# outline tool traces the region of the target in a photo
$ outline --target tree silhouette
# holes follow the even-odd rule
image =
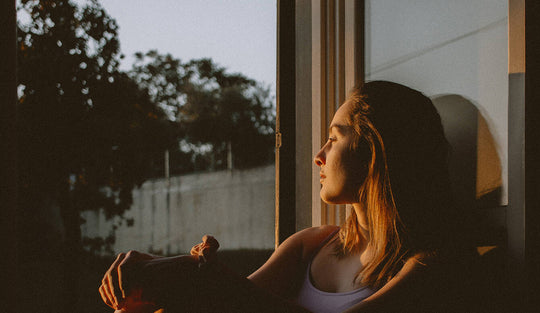
[[[184,63],[170,55],[162,55],[155,50],[144,53],[137,53],[135,65],[129,75],[137,82],[149,90],[153,100],[161,106],[179,126],[178,132],[180,147],[172,153],[183,154],[183,158],[190,156],[193,169],[222,169],[227,167],[228,159],[232,157],[231,165],[236,168],[245,168],[269,163],[273,161],[273,149],[275,119],[273,101],[269,88],[263,86],[241,74],[235,73],[231,74],[208,58],[194,60]],[[185,168],[175,168],[181,172],[189,169]]]
[[[64,283],[67,301],[76,301],[78,263],[82,245],[80,227],[82,221],[80,211],[103,209],[108,217],[121,216],[132,204],[132,189],[149,177],[155,175],[153,165],[174,142],[175,133],[165,113],[152,102],[147,90],[142,89],[127,75],[118,71],[120,57],[116,23],[96,1],[88,1],[82,8],[68,1],[34,1],[22,0],[18,8],[18,27],[19,139],[19,172],[20,204],[26,214],[22,219],[21,248],[40,259],[64,257],[65,265]],[[39,218],[47,207],[58,207],[66,240],[57,245],[43,240],[50,231]],[[74,307],[66,302],[65,308]]]

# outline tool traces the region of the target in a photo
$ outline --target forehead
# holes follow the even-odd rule
[[[346,102],[340,106],[336,112],[334,116],[330,125],[329,132],[330,133],[338,132],[344,135],[349,134],[352,130],[351,120],[350,118],[352,113],[353,107],[349,102]]]
[[[350,120],[351,113],[353,108],[352,103],[351,103],[347,101],[341,105],[336,112],[333,118],[332,123],[333,124],[348,125]]]

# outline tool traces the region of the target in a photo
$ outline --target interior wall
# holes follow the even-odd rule
[[[471,167],[476,181],[473,188],[477,199],[486,198],[490,205],[506,205],[508,201],[508,79],[508,0],[470,0],[464,1],[428,0],[409,1],[389,0],[365,0],[366,29],[365,58],[366,80],[390,80],[421,91],[433,99],[437,106],[442,98],[443,110],[451,114],[473,114],[464,117],[462,123],[458,120],[448,121],[442,116],[447,136],[463,140],[463,135],[476,137],[468,140],[475,148],[477,162]],[[472,118],[476,128],[468,133],[463,133],[470,125],[464,124]],[[462,152],[460,147],[454,147],[456,154]]]

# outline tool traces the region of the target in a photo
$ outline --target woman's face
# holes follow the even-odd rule
[[[352,103],[346,102],[339,108],[335,114],[329,129],[329,137],[327,142],[315,156],[314,161],[320,168],[320,175],[321,189],[320,194],[323,201],[334,204],[341,204],[354,203],[358,202],[358,192],[360,187],[364,181],[367,167],[366,161],[362,161],[359,153],[352,151],[352,147],[356,138],[353,127],[349,125],[348,119],[352,110]]]

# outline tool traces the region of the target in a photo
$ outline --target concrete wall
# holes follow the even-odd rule
[[[116,231],[115,253],[133,249],[143,251],[157,251],[163,253],[186,253],[193,245],[199,243],[203,234],[213,234],[221,244],[221,249],[239,249],[243,248],[270,249],[274,248],[274,227],[275,169],[272,165],[242,171],[238,170],[193,174],[170,178],[170,183],[165,179],[147,181],[141,187],[133,192],[134,203],[125,216],[134,219],[133,227],[121,226]],[[85,212],[83,216],[87,222],[81,227],[83,236],[93,237],[97,236],[106,237],[112,228],[112,221],[106,221],[104,215],[92,212]]]
[[[435,99],[443,98],[446,105],[449,101],[456,98],[455,108],[463,107],[463,102],[473,105],[479,119],[474,123],[479,127],[474,132],[478,135],[477,145],[476,190],[478,198],[499,188],[499,204],[507,204],[508,121],[508,0],[460,0],[456,1],[434,0],[403,1],[399,0],[367,0],[366,5],[366,80],[388,80],[404,84],[418,90]],[[457,131],[449,137],[460,136],[460,126],[457,122],[456,129],[445,130],[449,132]],[[461,122],[464,128],[470,127],[464,123],[470,122],[468,117]],[[456,111],[447,107],[445,111],[449,112]]]

